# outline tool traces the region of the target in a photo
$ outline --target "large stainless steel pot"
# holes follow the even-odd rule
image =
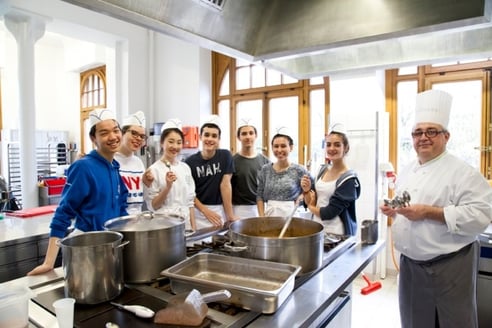
[[[231,224],[229,232],[231,241],[239,247],[234,247],[239,256],[251,258],[298,265],[302,267],[301,273],[306,273],[311,272],[317,269],[321,266],[324,247],[324,230],[323,225],[317,222],[300,218],[293,218],[283,238],[278,238],[286,219],[282,217],[258,217],[256,218],[247,218],[236,221]]]
[[[69,236],[59,241],[63,256],[62,265],[64,273],[65,283],[65,296],[74,298],[77,303],[86,304],[97,304],[116,298],[122,291],[124,286],[123,275],[122,247],[128,243],[122,243],[123,235],[117,232],[103,231],[97,231]]]
[[[184,219],[176,217],[170,217],[163,215],[146,212],[140,214],[121,217],[110,220],[105,223],[105,228],[112,231],[116,231],[122,233],[125,239],[131,242],[123,251],[124,267],[124,276],[125,282],[137,283],[150,282],[161,277],[160,272],[165,269],[185,259],[186,255],[185,225]]]

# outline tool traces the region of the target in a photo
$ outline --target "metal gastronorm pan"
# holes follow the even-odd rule
[[[233,296],[224,302],[249,310],[268,314],[273,313],[278,309],[293,291],[295,275],[301,270],[301,266],[253,259],[242,258],[216,254],[204,253],[198,253],[162,271],[160,274],[170,279],[172,293],[182,293],[190,291],[194,288],[203,293],[211,292],[220,289],[228,289]]]

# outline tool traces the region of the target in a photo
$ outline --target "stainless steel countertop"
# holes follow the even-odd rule
[[[335,301],[344,290],[351,288],[351,283],[378,253],[384,248],[385,242],[379,241],[373,245],[355,245],[331,263],[324,269],[294,291],[280,308],[273,315],[261,315],[248,325],[248,327],[268,327],[309,326],[315,322],[327,305]],[[0,285],[0,289],[6,284],[14,283],[27,285],[32,288],[34,292],[39,293],[46,289],[52,289],[54,285],[63,285],[63,273],[61,268],[57,268],[53,271],[43,275],[32,277],[23,277]],[[42,326],[51,328],[56,322],[56,318],[44,310],[32,301],[29,301],[29,314],[31,318],[36,317],[39,321],[35,324],[31,322],[30,327]]]
[[[17,243],[26,242],[40,237],[41,236],[48,235],[50,231],[49,227],[53,214],[49,214],[45,215],[42,215],[29,218],[20,218],[7,215],[0,221],[0,247],[6,246]]]
[[[331,263],[323,270],[293,292],[283,305],[272,315],[262,315],[253,321],[248,327],[307,327],[316,322],[316,321],[328,304],[332,303],[346,289],[350,286],[352,282],[377,254],[384,248],[385,241],[380,241],[373,245],[364,245],[358,244],[347,251]]]

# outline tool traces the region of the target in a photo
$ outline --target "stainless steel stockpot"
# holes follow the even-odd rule
[[[66,237],[57,243],[61,248],[63,257],[62,264],[65,281],[65,296],[74,298],[77,303],[86,304],[98,304],[115,298],[120,295],[124,287],[123,274],[122,248],[127,242],[122,243],[123,235],[117,232],[103,231],[97,231],[78,234]]]
[[[323,225],[317,222],[300,218],[293,218],[283,238],[278,238],[286,219],[282,217],[257,217],[243,219],[233,222],[230,226],[229,232],[231,241],[235,244],[234,248],[238,255],[244,257],[298,265],[302,267],[301,274],[311,272],[321,267],[324,248],[324,229]]]
[[[139,283],[150,282],[161,277],[160,272],[165,269],[185,259],[186,255],[185,224],[184,219],[179,217],[171,217],[164,215],[148,212],[144,212],[140,214],[125,216],[110,220],[105,223],[105,227],[107,230],[120,232],[124,237],[124,241],[130,241],[130,245],[126,246],[123,252],[124,266],[124,281],[130,283]]]

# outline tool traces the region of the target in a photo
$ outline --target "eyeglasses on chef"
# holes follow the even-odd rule
[[[146,139],[147,141],[148,136],[144,134],[140,134],[140,133],[134,130],[130,129],[128,129],[127,132],[130,132],[134,138],[138,138],[145,141]]]
[[[423,136],[421,135],[425,135],[428,138],[434,138],[438,135],[447,131],[443,130],[439,130],[432,128],[431,128],[424,131],[419,129],[412,132],[411,134],[413,138],[419,138]]]

